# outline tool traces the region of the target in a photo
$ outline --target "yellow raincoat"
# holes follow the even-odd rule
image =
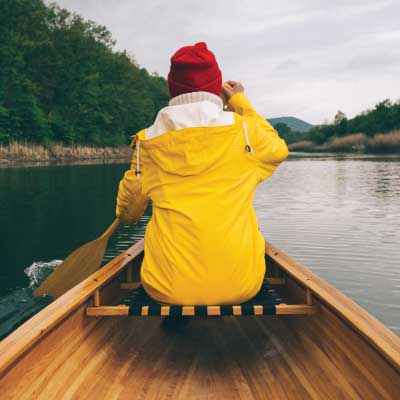
[[[139,132],[130,170],[126,172],[119,186],[116,214],[123,222],[134,223],[143,213],[150,198],[152,202],[153,214],[145,232],[145,255],[141,270],[142,283],[147,293],[158,302],[186,305],[237,304],[252,298],[259,291],[265,272],[265,242],[259,230],[255,212],[252,205],[255,188],[262,181],[269,177],[288,154],[287,146],[274,129],[261,115],[257,114],[244,93],[238,93],[231,97],[227,107],[234,112],[235,123],[231,125],[188,128],[167,132],[152,139],[146,139],[146,129]]]

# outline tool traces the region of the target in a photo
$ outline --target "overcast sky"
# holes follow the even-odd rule
[[[108,27],[117,43],[116,49],[125,49],[135,56],[138,63],[150,71],[167,77],[171,56],[179,47],[204,40],[216,55],[225,81],[230,79],[242,81],[249,96],[258,112],[266,117],[295,116],[312,123],[320,123],[327,120],[332,120],[337,110],[341,110],[351,117],[385,99],[396,100],[400,98],[400,0],[394,0],[320,0],[277,1],[237,0],[168,0],[163,1],[115,0],[57,0],[57,4]]]

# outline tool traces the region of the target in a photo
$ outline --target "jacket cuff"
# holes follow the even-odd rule
[[[242,92],[241,92],[234,94],[229,100],[227,104],[228,104],[228,110],[233,111],[241,115],[243,115],[254,112],[254,110],[247,96]]]

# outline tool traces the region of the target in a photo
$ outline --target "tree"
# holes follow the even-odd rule
[[[334,121],[335,131],[336,135],[340,136],[344,136],[347,132],[347,127],[348,121],[346,116],[345,113],[339,110],[335,116]]]
[[[21,139],[43,143],[53,140],[69,144],[119,145],[128,142],[131,135],[146,126],[150,125],[159,109],[167,104],[169,96],[166,82],[164,78],[151,74],[145,69],[138,66],[133,55],[113,51],[114,41],[106,28],[53,4],[46,6],[42,0],[0,0],[0,34],[2,38],[0,45],[0,141],[21,140]]]
[[[331,136],[341,136],[354,133],[364,133],[370,136],[380,133],[385,133],[396,129],[400,129],[400,101],[392,102],[387,99],[380,102],[371,110],[367,110],[348,120],[346,116],[341,110],[336,115],[333,124],[324,123],[324,124],[313,128],[310,132],[310,138],[320,144],[321,144],[328,140]]]
[[[287,137],[292,132],[290,127],[286,124],[282,122],[280,122],[275,125],[275,129],[279,132],[280,136],[283,138]]]

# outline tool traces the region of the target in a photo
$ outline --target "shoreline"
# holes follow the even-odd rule
[[[0,159],[0,169],[15,168],[47,167],[54,166],[65,166],[69,165],[73,166],[78,165],[87,165],[110,164],[128,164],[131,162],[131,158],[117,157],[115,158],[93,158],[89,159],[85,158],[79,159],[52,160],[14,160],[9,162],[5,162]]]
[[[0,145],[0,169],[7,168],[39,167],[48,166],[83,165],[125,163],[129,164],[132,156],[132,150],[129,146],[111,147],[75,146],[66,146],[58,144],[53,144],[47,147],[35,144],[14,142],[9,145]],[[296,146],[299,142],[288,145],[290,152],[290,158],[305,157],[324,157],[369,156],[373,157],[379,156],[392,157],[396,158],[400,155],[400,151],[368,151],[364,148],[332,149],[334,148],[323,146],[306,146]]]
[[[15,167],[45,166],[50,165],[87,164],[116,163],[114,162],[129,163],[132,155],[132,150],[129,146],[109,147],[79,146],[66,146],[61,144],[53,143],[47,146],[28,143],[13,142],[7,145],[0,145],[0,168]]]
[[[321,155],[328,154],[332,154],[355,155],[378,156],[400,156],[400,151],[392,150],[379,151],[349,150],[337,150],[329,148],[323,147],[318,146],[309,148],[292,148],[288,144],[289,152],[297,154],[302,153],[310,155],[315,154]]]
[[[384,134],[377,134],[371,137],[369,137],[363,133],[359,133],[351,134],[340,137],[335,136],[330,138],[323,143],[319,144],[311,140],[302,140],[288,144],[289,151],[298,151],[310,153],[337,153],[360,154],[382,154],[380,155],[400,154],[400,130],[395,130]]]

